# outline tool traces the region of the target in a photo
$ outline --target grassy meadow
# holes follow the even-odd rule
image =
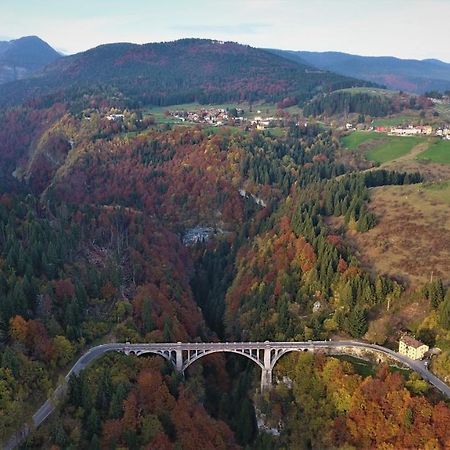
[[[399,115],[392,117],[380,118],[373,121],[372,125],[375,127],[379,126],[383,126],[387,127],[391,126],[408,125],[413,122],[417,122],[419,118],[419,115]]]
[[[371,149],[366,154],[367,159],[380,163],[383,163],[394,160],[407,154],[417,145],[424,142],[424,138],[418,137],[404,137],[388,136],[387,142],[383,142],[382,144]]]
[[[450,141],[446,140],[442,140],[440,139],[433,143],[427,150],[423,152],[418,155],[418,159],[431,161],[437,163],[446,164],[450,164]]]
[[[359,146],[365,142],[379,139],[383,139],[386,135],[380,133],[372,132],[359,131],[355,131],[345,136],[341,140],[341,144],[346,148],[350,150],[358,150]]]
[[[388,136],[387,134],[372,132],[356,131],[342,138],[341,143],[345,148],[354,151],[359,150],[364,152],[367,159],[380,163],[383,163],[394,160],[407,154],[417,145],[426,142],[426,137],[408,137]]]

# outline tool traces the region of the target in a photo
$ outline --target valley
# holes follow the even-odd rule
[[[30,422],[37,407],[44,403],[41,426],[28,434],[21,445],[27,449],[244,449],[257,450],[331,448],[446,448],[450,442],[450,411],[444,381],[450,380],[450,144],[446,119],[434,97],[382,89],[376,84],[308,66],[254,47],[209,39],[183,39],[172,42],[145,44],[110,44],[58,59],[33,77],[0,86],[0,440],[3,444]],[[407,372],[378,357],[367,357],[364,363],[323,351],[347,345],[361,349],[375,348],[414,369]],[[260,352],[268,347],[315,350],[277,355],[270,367],[271,388],[261,391]],[[414,336],[430,348],[423,363],[397,353],[402,336]],[[72,367],[77,368],[67,380],[66,395],[48,396]],[[177,346],[187,353],[177,366]]]

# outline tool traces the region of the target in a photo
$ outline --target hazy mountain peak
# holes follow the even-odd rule
[[[61,55],[48,44],[37,36],[27,36],[12,40],[0,42],[0,83],[11,81],[27,77],[35,71],[39,69],[61,57]]]

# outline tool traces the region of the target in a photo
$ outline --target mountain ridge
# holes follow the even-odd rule
[[[322,52],[299,51],[268,49],[269,51],[301,64],[309,64],[318,68],[384,85],[392,89],[409,91],[420,94],[433,90],[450,90],[450,64],[436,59],[406,59],[390,56],[364,56],[332,51]]]
[[[163,105],[196,101],[203,103],[218,103],[228,101],[254,101],[259,100],[278,101],[290,95],[300,101],[319,92],[345,87],[367,85],[371,83],[327,72],[323,73],[309,70],[311,65],[300,65],[264,50],[236,43],[204,39],[182,39],[177,41],[145,44],[119,43],[102,45],[78,54],[63,57],[44,68],[31,79],[19,81],[0,87],[0,104],[13,104],[40,96],[60,95],[61,99],[67,99],[69,89],[92,93],[95,89],[110,90],[112,95],[130,100],[134,104],[148,104]]]

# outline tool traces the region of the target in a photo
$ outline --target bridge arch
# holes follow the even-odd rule
[[[238,349],[213,349],[211,350],[205,350],[197,351],[192,355],[188,355],[183,364],[182,371],[186,370],[189,366],[203,357],[211,354],[218,353],[232,353],[244,356],[251,360],[256,364],[264,371],[264,365],[260,358],[259,351],[261,350],[247,350],[249,351]]]
[[[275,353],[275,354],[271,359],[270,367],[272,371],[273,370],[278,361],[285,355],[292,352],[298,352],[302,353],[305,352],[309,352],[310,350],[306,348],[302,348],[300,347],[298,348],[294,348],[282,349]]]
[[[139,349],[135,350],[127,350],[123,352],[128,356],[129,355],[141,356],[145,354],[151,354],[161,356],[170,363],[172,364],[175,369],[176,369],[176,359],[175,350],[155,350],[151,349],[147,350],[142,350]]]

